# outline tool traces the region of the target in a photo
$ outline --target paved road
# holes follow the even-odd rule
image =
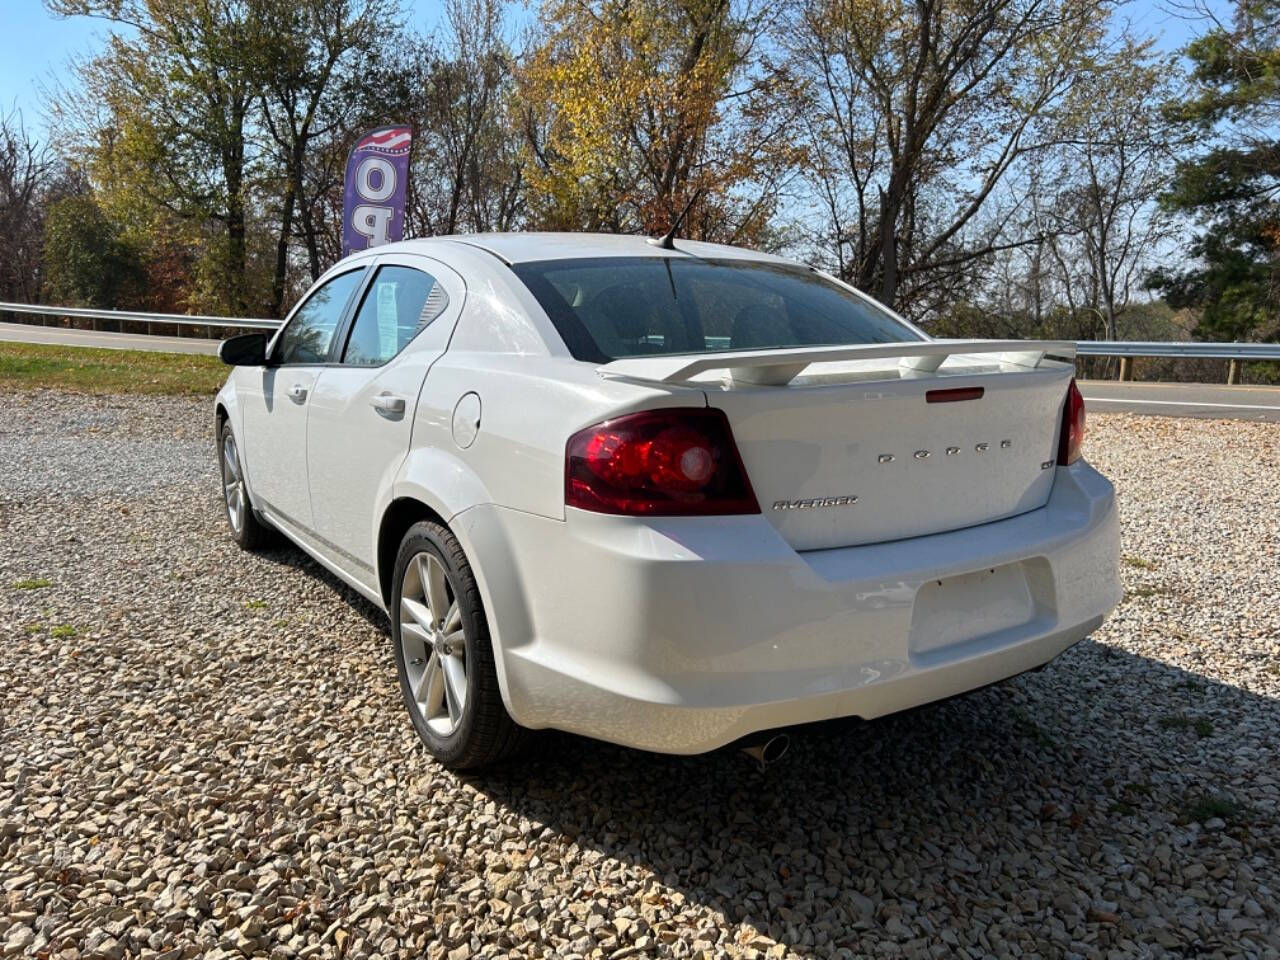
[[[219,341],[196,338],[91,331],[13,323],[0,323],[0,341],[31,343],[57,344],[104,348],[189,353],[215,354]]]
[[[1080,386],[1087,402],[1087,409],[1102,412],[1127,412],[1151,415],[1216,419],[1235,419],[1280,422],[1280,387],[1229,386],[1198,384],[1151,383],[1123,383],[1111,381],[1081,381]]]

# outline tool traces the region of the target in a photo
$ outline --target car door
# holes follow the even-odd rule
[[[314,530],[333,554],[332,560],[358,580],[376,587],[375,566],[377,511],[387,500],[393,479],[408,451],[417,398],[429,367],[445,349],[463,301],[465,286],[461,277],[441,262],[419,255],[399,254],[379,256],[340,335],[343,340],[339,362],[324,369],[315,383],[308,421],[307,459]]]
[[[328,361],[348,305],[366,273],[364,265],[339,273],[316,286],[294,311],[269,347],[267,366],[238,369],[237,393],[242,411],[241,449],[245,458],[252,496],[258,507],[291,527],[308,529],[312,521],[307,475],[306,432],[309,403],[318,375]]]

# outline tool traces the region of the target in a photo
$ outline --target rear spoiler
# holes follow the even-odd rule
[[[901,369],[924,373],[936,371],[951,355],[998,355],[998,363],[1034,369],[1048,353],[1068,361],[1074,358],[1077,346],[1071,341],[939,339],[935,340],[841,346],[810,347],[622,358],[602,365],[597,369],[600,375],[679,384],[707,371],[726,370],[731,382],[755,385],[785,385],[813,363],[897,358]]]

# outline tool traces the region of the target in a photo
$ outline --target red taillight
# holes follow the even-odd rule
[[[760,512],[723,411],[703,408],[675,409],[628,414],[585,429],[568,439],[566,454],[566,505],[608,514],[653,516],[751,514]]]
[[[1086,431],[1086,420],[1084,399],[1073,377],[1070,383],[1063,409],[1062,422],[1057,462],[1061,466],[1070,465],[1081,457],[1081,447]]]

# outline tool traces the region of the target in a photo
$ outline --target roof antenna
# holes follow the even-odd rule
[[[662,237],[649,238],[648,243],[667,250],[675,250],[674,239],[681,225],[693,206],[705,190],[700,186],[694,192],[679,214],[675,217],[668,230]]]

